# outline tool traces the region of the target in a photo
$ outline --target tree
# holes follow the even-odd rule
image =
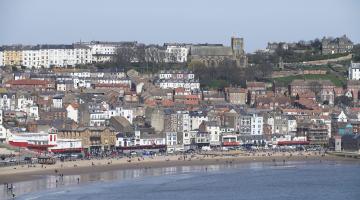
[[[192,70],[202,69],[206,68],[205,64],[199,61],[191,61],[188,66],[190,66],[188,67]]]
[[[131,64],[135,59],[136,55],[136,51],[134,47],[130,46],[122,46],[124,47],[119,47],[116,51],[114,58],[114,61],[117,65],[127,67],[125,66],[130,66]]]
[[[163,69],[165,65],[165,60],[166,58],[165,51],[162,47],[153,45],[152,46],[148,46],[145,50],[145,57],[147,72],[149,69],[149,64],[152,68],[152,72],[156,71],[160,69]]]
[[[166,55],[167,62],[172,63],[176,63],[177,61],[177,56],[182,52],[179,50],[175,49],[174,48],[172,52],[167,52]]]
[[[322,85],[317,81],[312,81],[309,83],[310,89],[310,90],[314,92],[317,100],[319,100],[321,89],[322,91]]]
[[[313,49],[314,53],[320,54],[322,49],[322,43],[317,37],[315,40],[311,41],[311,46]]]
[[[145,64],[146,60],[146,58],[145,45],[141,44],[143,45],[137,45],[135,48],[135,52],[134,61],[139,63],[141,65]]]
[[[346,96],[338,96],[340,97],[336,97],[334,101],[335,105],[336,105],[343,107],[348,107],[352,106],[352,98],[350,98]]]
[[[360,44],[357,44],[353,46],[353,47],[352,54],[353,52],[352,60],[355,62],[360,62]]]

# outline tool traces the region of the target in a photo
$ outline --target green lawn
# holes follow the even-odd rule
[[[287,86],[294,80],[298,79],[313,80],[329,80],[337,86],[342,86],[345,84],[346,80],[344,77],[338,77],[333,74],[317,75],[308,74],[306,75],[298,75],[283,77],[275,78],[271,79],[276,83],[283,86]]]

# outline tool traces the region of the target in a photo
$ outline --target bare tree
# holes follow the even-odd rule
[[[178,61],[178,59],[177,59],[181,52],[180,49],[172,49],[172,51],[171,52],[167,52],[166,56],[167,62],[172,63],[177,63]]]
[[[165,51],[158,46],[150,46],[146,48],[145,53],[145,58],[146,62],[151,63],[160,63],[164,62],[165,56]]]
[[[117,65],[122,66],[129,66],[134,59],[136,55],[136,51],[135,51],[134,47],[124,46],[125,47],[121,47],[117,48],[116,53],[114,59],[114,61]]]
[[[310,89],[310,90],[314,92],[317,100],[320,98],[320,93],[322,89],[322,85],[317,81],[312,81],[309,83]]]
[[[143,44],[139,45],[138,45],[134,48],[135,50],[135,54],[133,62],[137,62],[141,64],[144,64],[146,61],[146,56],[145,47],[147,47]]]

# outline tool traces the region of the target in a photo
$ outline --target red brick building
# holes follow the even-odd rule
[[[6,82],[5,85],[6,88],[17,89],[27,90],[44,91],[54,90],[55,88],[55,84],[49,81],[45,80],[40,80],[26,79],[22,79],[20,80],[11,80]]]

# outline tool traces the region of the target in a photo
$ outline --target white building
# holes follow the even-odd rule
[[[183,132],[183,144],[184,146],[188,146],[191,145],[191,141],[193,137],[194,139],[197,131],[190,131],[188,132]]]
[[[241,143],[238,140],[238,138],[236,134],[223,134],[222,137],[222,144],[224,147],[229,146],[237,146]]]
[[[297,122],[295,118],[293,117],[289,117],[288,120],[288,130],[289,134],[294,133],[291,135],[295,135],[295,134],[297,130]]]
[[[97,63],[102,62],[107,62],[111,61],[116,53],[116,50],[119,44],[108,42],[93,41],[88,45],[91,49],[92,57],[92,61]]]
[[[66,107],[67,113],[67,118],[69,118],[76,122],[80,121],[79,120],[79,113],[78,106],[79,108],[78,104],[74,103],[71,104],[70,104]]]
[[[213,146],[219,146],[221,142],[220,137],[221,133],[220,126],[213,122],[209,122],[209,124],[208,122],[206,126],[206,130],[210,135],[210,145]]]
[[[120,84],[129,85],[130,88],[131,86],[131,80],[127,78],[118,78],[115,77],[111,78],[99,78],[95,79],[95,82],[103,84]]]
[[[92,60],[92,61],[97,63],[102,62],[107,62],[111,61],[116,54],[119,47],[126,46],[134,46],[138,43],[134,41],[132,42],[115,42],[97,41],[92,41],[88,43],[80,43],[87,46],[91,48]]]
[[[123,135],[118,134],[116,144],[116,146],[121,147],[129,147],[127,148],[135,147],[139,148],[140,147],[151,147],[156,148],[156,146],[165,146],[166,144],[166,139],[164,135],[162,134],[150,134],[142,133],[138,130],[135,130],[134,135],[135,136],[126,137],[126,136],[122,134]]]
[[[348,117],[347,116],[344,112],[345,111],[341,111],[341,112],[337,117],[336,115],[337,121],[338,122],[347,122],[348,121]]]
[[[34,103],[33,99],[29,96],[19,95],[21,96],[18,96],[17,100],[17,104],[16,108],[18,108],[15,110],[20,111],[25,111],[26,107],[27,107],[34,104]]]
[[[133,122],[133,120],[135,116],[134,117],[134,112],[132,108],[125,108],[123,107],[119,109],[120,113],[119,111],[120,116],[121,116],[128,120],[130,123],[131,125]]]
[[[14,110],[16,107],[16,94],[14,93],[1,93],[0,96],[0,109],[5,110]]]
[[[39,107],[36,105],[32,105],[28,107],[27,113],[28,117],[32,118],[36,120],[39,120],[40,119],[39,114]]]
[[[4,124],[3,123],[3,110],[0,109],[0,125]]]
[[[62,108],[63,106],[63,97],[59,95],[57,96],[52,97],[52,107],[55,108]]]
[[[90,78],[91,76],[91,72],[87,71],[79,71],[75,72],[71,72],[69,75],[74,78]]]
[[[177,144],[177,132],[166,132],[166,144],[168,147],[171,146],[176,146]]]
[[[160,81],[162,79],[172,79],[191,80],[195,79],[195,75],[192,71],[184,70],[161,70],[158,76],[159,76]]]
[[[349,68],[348,76],[349,80],[360,80],[360,63],[354,63],[352,62],[350,67]]]
[[[22,52],[22,65],[26,66],[28,68],[40,68],[41,66],[45,67],[49,66],[47,62],[45,63],[47,55],[43,55],[41,51],[39,49],[31,48],[27,49],[25,48]]]
[[[65,92],[67,90],[66,83],[65,81],[57,81],[56,84],[56,90],[59,91]]]
[[[263,135],[263,117],[258,115],[259,114],[252,114],[251,121],[251,135]]]
[[[76,89],[87,88],[91,88],[91,81],[90,79],[74,78],[73,81],[73,88]]]
[[[60,139],[60,138],[56,140],[56,146],[52,147],[49,148],[49,151],[56,153],[62,153],[68,151],[81,151],[82,149],[82,140],[80,139]]]
[[[58,67],[75,66],[81,64],[93,63],[92,62],[92,57],[91,48],[88,47],[84,45],[62,45],[62,47],[54,48],[49,49],[49,66],[60,66]]]
[[[200,88],[200,84],[198,80],[183,80],[173,79],[169,79],[167,80],[160,80],[157,82],[157,86],[158,84],[160,88],[164,89],[168,89],[183,88],[187,91],[192,91],[201,89]]]
[[[179,145],[178,143],[178,139],[177,137],[178,133],[176,132],[167,132],[165,133],[166,137],[166,141],[167,151],[170,152],[176,151],[182,149],[183,149],[183,145]]]
[[[190,114],[190,130],[200,129],[199,128],[200,124],[204,121],[208,121],[208,117],[204,114],[201,112],[195,112]]]
[[[89,125],[92,126],[105,126],[106,121],[108,118],[107,112],[106,111],[102,111],[98,110],[96,111],[90,111],[90,118]]]
[[[190,125],[191,124],[189,112],[187,111],[177,111],[177,113],[179,120],[179,121],[183,122],[181,124],[180,131],[185,132],[189,132],[191,130]]]
[[[0,110],[0,143],[2,143],[6,140],[7,136],[7,131],[5,127],[3,125],[3,112],[4,111]]]
[[[81,64],[87,64],[92,62],[92,55],[90,47],[83,45],[75,44],[70,45],[41,45],[26,47],[22,48],[22,65],[23,65],[29,68],[39,68],[43,67],[48,68],[53,66],[58,67],[75,66]]]
[[[3,55],[3,50],[2,52],[0,48],[0,67],[3,66],[3,58],[4,60]]]
[[[189,48],[185,46],[187,45],[181,44],[165,44],[166,48],[165,53],[166,53],[166,57],[165,61],[168,62],[177,63],[182,63],[187,62],[187,57],[189,53]]]

